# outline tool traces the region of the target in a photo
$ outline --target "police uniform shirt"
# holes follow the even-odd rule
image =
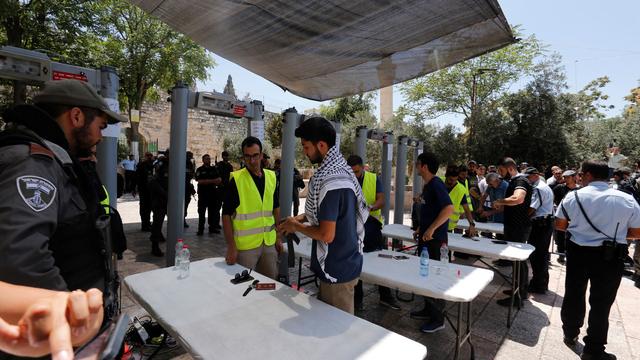
[[[536,209],[535,216],[534,214],[533,219],[547,216],[553,214],[553,205],[554,195],[552,190],[545,182],[540,179],[533,186],[532,197],[530,207]]]
[[[631,195],[609,188],[607,183],[603,181],[593,181],[586,187],[568,193],[556,211],[555,217],[568,220],[569,224],[567,230],[572,236],[571,240],[578,245],[594,247],[601,246],[603,241],[615,238],[618,243],[627,244],[626,237],[629,228],[640,228],[640,207]],[[576,201],[576,192],[578,194],[581,204],[590,220],[599,230],[603,232],[606,236],[593,229],[585,218]]]
[[[203,166],[198,167],[195,173],[195,181],[202,180],[211,180],[215,179],[220,178],[220,175],[217,168],[214,166],[207,166],[203,165]],[[202,185],[198,183],[198,194],[202,194],[206,192],[209,193],[216,189],[216,185],[212,184]]]

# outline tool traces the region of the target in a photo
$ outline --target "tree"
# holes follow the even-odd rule
[[[97,64],[92,52],[88,51],[96,41],[96,33],[100,32],[97,20],[101,14],[100,5],[90,1],[79,0],[0,0],[0,44],[46,52],[53,60],[70,63],[81,66],[95,67]],[[27,89],[25,83],[13,82],[14,101],[19,103],[26,101]],[[4,94],[5,104],[10,94]]]
[[[108,24],[108,34],[100,49],[103,63],[116,67],[120,75],[120,103],[129,113],[134,109],[140,109],[147,99],[158,100],[163,90],[171,88],[179,79],[186,84],[195,84],[195,80],[204,80],[208,78],[207,71],[216,65],[206,50],[183,35],[171,30],[166,24],[152,18],[140,9],[126,2],[115,0],[104,0],[107,16],[105,20]],[[137,123],[132,123],[132,140],[137,140]]]
[[[271,144],[275,148],[280,148],[282,145],[283,118],[281,113],[276,115],[267,117],[265,123],[266,121],[265,130],[265,137]]]
[[[460,63],[416,79],[401,84],[400,89],[407,101],[406,111],[411,116],[421,119],[431,119],[446,114],[451,113],[463,115],[467,119],[471,116],[473,79],[476,78],[476,105],[481,108],[484,103],[497,99],[507,88],[524,74],[528,74],[534,65],[534,59],[542,53],[541,45],[533,34],[519,42],[498,50]],[[490,69],[495,70],[482,76],[478,76],[478,69]]]
[[[373,110],[374,106],[373,102],[376,96],[375,92],[369,92],[345,97],[332,100],[329,105],[321,105],[319,109],[320,115],[332,121],[338,121],[342,123],[347,123],[358,112],[370,112]]]

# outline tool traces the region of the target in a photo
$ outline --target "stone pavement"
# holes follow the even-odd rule
[[[516,316],[511,328],[506,328],[506,317],[507,309],[496,304],[495,300],[504,297],[501,292],[511,286],[497,273],[492,282],[472,303],[472,332],[471,341],[475,347],[475,359],[521,360],[536,359],[578,359],[582,348],[582,340],[575,351],[564,345],[561,325],[560,312],[564,291],[565,268],[556,262],[556,256],[552,255],[549,290],[545,295],[533,295]],[[374,286],[365,284],[364,309],[355,315],[424,344],[428,350],[428,359],[449,359],[453,357],[455,335],[448,323],[446,329],[433,334],[424,334],[419,331],[420,321],[409,318],[409,312],[422,306],[421,300],[417,299],[411,302],[401,302],[401,310],[395,311],[379,305],[377,291]],[[640,359],[640,289],[634,287],[632,281],[625,277],[622,281],[615,303],[611,309],[610,320],[608,351],[625,360]],[[150,255],[149,233],[141,233],[137,199],[126,195],[118,201],[118,208],[125,224],[129,250],[124,253],[124,258],[118,265],[123,277],[164,266],[164,258],[157,258]],[[222,234],[196,236],[197,218],[196,204],[192,200],[188,212],[189,228],[185,229],[184,240],[191,248],[193,260],[224,256],[226,247]],[[122,289],[123,310],[133,316],[141,316],[147,313],[129,298],[127,290]],[[156,358],[163,359],[192,359],[180,346],[170,350],[161,351]],[[482,262],[471,259],[455,262],[487,268]],[[460,359],[469,359],[469,346],[465,344]],[[312,284],[303,289],[312,294],[318,290]],[[290,278],[295,280],[297,273],[294,268],[290,270]],[[455,314],[453,304],[447,303],[451,313]],[[582,328],[580,339],[586,334],[586,328]],[[510,268],[500,268],[503,272],[510,273]],[[309,274],[308,266],[303,270]]]

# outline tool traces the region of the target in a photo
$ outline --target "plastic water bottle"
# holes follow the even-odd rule
[[[179,278],[183,279],[189,276],[190,260],[190,253],[189,249],[187,245],[183,245],[183,247],[181,251],[180,250],[179,261]]]
[[[180,252],[183,248],[184,243],[182,239],[178,239],[176,243],[174,257],[174,266],[173,270],[177,270],[178,269],[180,264],[179,263],[180,260],[179,257]]]
[[[426,246],[424,246],[421,253],[420,260],[420,276],[425,277],[427,277],[429,273],[429,254]]]
[[[449,265],[449,251],[448,247],[446,243],[442,243],[440,250],[440,258],[441,266],[445,269],[447,269]]]

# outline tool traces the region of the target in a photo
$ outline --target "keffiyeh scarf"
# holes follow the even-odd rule
[[[361,254],[363,250],[364,225],[369,215],[369,211],[360,186],[351,168],[346,162],[344,158],[336,146],[332,146],[328,152],[321,165],[311,178],[309,184],[309,192],[306,199],[305,210],[307,219],[312,226],[319,226],[318,213],[321,204],[326,194],[330,191],[338,189],[349,189],[353,191],[356,197],[357,208],[355,210],[357,222],[358,248]],[[329,249],[328,244],[320,241],[316,241],[316,258],[324,274],[326,279],[333,283],[338,281],[325,271],[325,261],[328,255]]]

